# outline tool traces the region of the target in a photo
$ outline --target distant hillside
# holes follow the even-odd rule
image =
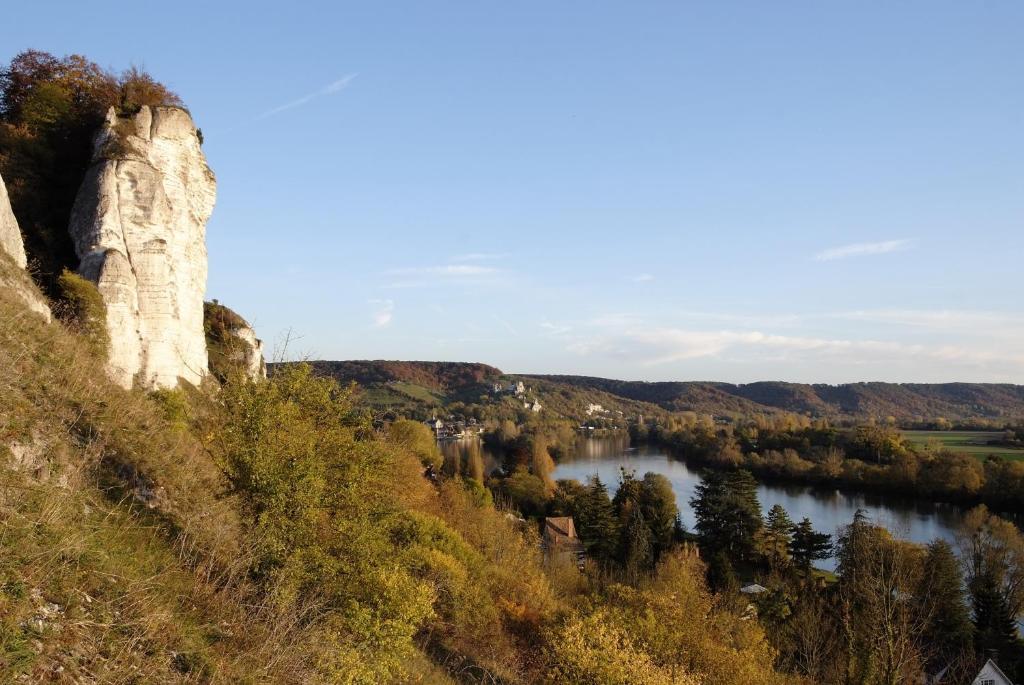
[[[837,385],[760,382],[740,385],[712,382],[655,382],[623,381],[593,377],[558,375],[538,375],[525,377],[602,391],[633,400],[652,403],[671,411],[691,411],[721,415],[784,411],[828,417],[894,417],[907,421],[927,421],[942,417],[952,420],[978,418],[1001,419],[1018,419],[1024,417],[1024,386],[1007,384],[960,383],[932,384],[858,383]]]
[[[353,360],[349,361],[314,361],[310,363],[318,374],[331,376],[343,383],[354,382],[367,386],[397,381],[414,384],[436,391],[451,391],[492,382],[503,375],[499,369],[480,363],[369,360]]]
[[[318,374],[330,376],[343,383],[355,382],[362,386],[372,404],[394,408],[429,405],[440,407],[456,401],[475,404],[497,379],[522,378],[530,388],[530,394],[554,413],[574,418],[582,418],[588,403],[598,403],[613,412],[622,411],[627,416],[689,411],[727,417],[763,413],[791,412],[820,417],[860,419],[894,417],[905,422],[929,422],[941,417],[954,421],[971,419],[1024,420],[1024,386],[1008,384],[957,383],[935,384],[857,383],[836,385],[791,383],[771,381],[737,384],[691,381],[647,382],[567,375],[509,375],[495,367],[479,363],[369,360],[310,362]]]

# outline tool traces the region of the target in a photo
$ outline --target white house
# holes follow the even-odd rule
[[[972,682],[972,685],[1013,685],[1013,683],[1000,669],[993,660],[988,659]]]

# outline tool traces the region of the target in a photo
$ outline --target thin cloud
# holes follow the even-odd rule
[[[457,262],[493,261],[503,259],[508,257],[508,255],[503,253],[489,253],[480,252],[476,253],[469,253],[458,255],[451,257],[451,261]]]
[[[494,275],[500,271],[496,268],[484,266],[467,264],[451,264],[437,266],[415,267],[390,269],[387,273],[392,275],[409,276],[458,278],[475,277]]]
[[[510,334],[514,336],[518,336],[519,334],[517,330],[511,323],[495,314],[491,313],[491,318],[500,325],[507,330]]]
[[[654,276],[648,273],[642,273],[633,277],[632,280],[633,282],[638,283],[650,282],[655,280]]]
[[[1002,378],[1011,369],[1024,371],[1024,356],[1015,350],[989,346],[939,345],[916,344],[887,340],[826,338],[822,337],[782,335],[754,330],[701,330],[640,325],[623,327],[616,330],[598,329],[587,334],[573,335],[567,341],[566,351],[582,356],[600,356],[648,367],[705,359],[741,359],[747,362],[789,362],[839,364],[860,368],[875,364],[887,365],[920,362],[978,370],[997,370]]]
[[[910,246],[911,242],[908,238],[870,243],[858,243],[827,249],[817,253],[813,258],[817,261],[830,261],[855,257],[884,254],[905,250]]]
[[[998,329],[1002,331],[1006,329],[1024,330],[1024,316],[1012,313],[986,310],[923,310],[901,309],[873,309],[842,312],[831,315],[835,318],[891,324],[913,327],[958,330],[962,329],[972,332],[979,332],[985,335],[991,335],[992,331]]]
[[[309,94],[287,103],[269,110],[256,117],[256,120],[262,120],[288,110],[303,106],[316,99],[325,96],[337,93],[345,88],[356,78],[357,74],[353,73],[342,77]]]
[[[382,328],[387,326],[392,322],[395,305],[393,300],[388,299],[386,300],[370,300],[370,304],[375,305],[376,308],[372,315],[372,324],[374,328]]]

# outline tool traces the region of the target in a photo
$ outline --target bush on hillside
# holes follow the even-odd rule
[[[87,340],[90,348],[98,355],[105,355],[109,345],[109,337],[106,318],[106,307],[101,295],[95,284],[73,272],[65,269],[58,278],[57,284],[61,295],[55,313],[64,323]]]

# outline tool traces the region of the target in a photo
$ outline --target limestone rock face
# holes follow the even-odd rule
[[[242,362],[246,376],[251,379],[261,379],[266,378],[266,366],[262,340],[257,338],[254,329],[247,325],[232,332],[241,341],[244,352]]]
[[[71,218],[70,231],[80,260],[79,273],[96,283],[107,308],[107,324],[110,340],[109,371],[116,382],[128,388],[137,380],[146,388],[176,387],[180,378],[197,385],[207,372],[208,360],[203,327],[203,300],[207,276],[205,227],[215,202],[216,182],[201,149],[196,128],[186,110],[174,107],[143,107],[135,116],[119,117],[112,108],[94,142],[93,164],[80,187]]]
[[[0,252],[7,256],[0,258],[0,288],[13,290],[31,310],[43,316],[47,321],[51,321],[51,312],[44,298],[25,271],[27,259],[19,226],[12,210],[5,184],[0,176]]]
[[[225,382],[238,375],[254,380],[266,378],[266,365],[263,352],[263,342],[257,338],[254,330],[247,321],[235,312],[215,300],[205,304],[205,327],[209,358],[210,371],[218,380]]]
[[[0,176],[0,248],[10,256],[18,267],[24,269],[27,265],[27,260],[20,229],[11,207],[5,184]]]

